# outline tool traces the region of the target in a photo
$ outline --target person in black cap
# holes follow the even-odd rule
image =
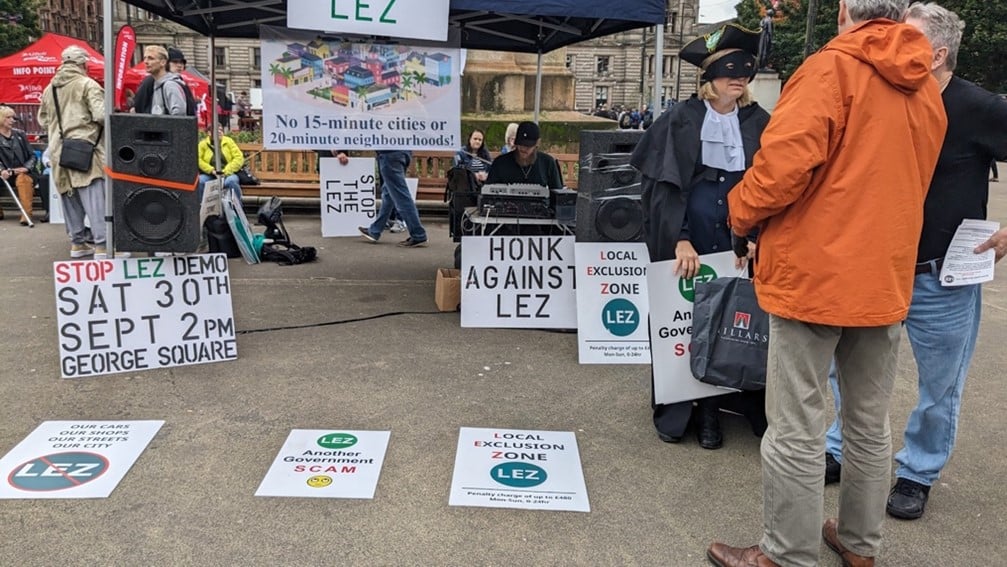
[[[487,184],[536,184],[555,189],[563,188],[562,176],[556,159],[544,152],[538,151],[538,144],[540,137],[539,127],[533,122],[525,121],[518,125],[513,151],[498,156],[491,164],[486,181]]]
[[[748,83],[755,74],[760,34],[728,23],[709,35],[700,37],[686,45],[679,54],[682,59],[703,69],[702,84],[698,94],[661,114],[647,130],[631,156],[631,164],[642,173],[645,237],[652,262],[677,259],[677,273],[684,278],[695,278],[701,265],[700,255],[732,250],[732,237],[727,225],[727,194],[751,165],[762,132],[769,120],[769,114],[753,102]],[[703,448],[718,449],[723,442],[719,419],[720,408],[742,413],[749,419],[754,433],[761,436],[766,427],[763,391],[729,394],[699,400],[694,413],[694,401],[686,401],[670,404],[654,404],[653,420],[661,440],[671,443],[680,442],[691,420],[695,422],[698,441]],[[743,256],[750,257],[755,245],[744,243]],[[746,258],[738,258],[738,267],[742,266]]]
[[[187,68],[187,62],[182,51],[176,47],[170,47],[167,49],[168,53],[168,58],[169,64],[168,68],[169,72],[178,73],[182,73]]]

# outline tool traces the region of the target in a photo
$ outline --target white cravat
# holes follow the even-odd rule
[[[729,171],[743,171],[745,167],[745,157],[737,106],[729,114],[722,114],[713,109],[709,101],[704,101],[707,109],[701,129],[700,136],[702,147],[702,163],[709,167]]]

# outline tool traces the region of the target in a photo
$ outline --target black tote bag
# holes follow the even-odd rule
[[[694,377],[702,382],[717,386],[742,390],[757,390],[765,388],[769,330],[769,316],[758,306],[752,281],[745,278],[723,277],[696,286],[693,310],[693,328],[690,366]]]

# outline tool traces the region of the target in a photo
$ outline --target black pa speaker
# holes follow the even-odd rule
[[[618,130],[590,131],[581,131],[580,142],[580,161],[576,215],[576,242],[626,242],[643,241],[643,211],[641,197],[642,192],[641,175],[629,163],[631,154],[643,135],[643,130]]]
[[[111,154],[108,161],[113,173],[113,215],[114,245],[116,250],[139,252],[196,252],[200,239],[199,215],[200,203],[193,184],[198,173],[197,160],[198,131],[196,117],[117,113],[110,116]]]

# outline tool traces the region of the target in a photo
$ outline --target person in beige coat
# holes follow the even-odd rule
[[[105,118],[104,91],[99,84],[87,76],[86,67],[88,55],[81,47],[71,46],[62,51],[62,62],[49,86],[44,90],[38,115],[38,123],[47,129],[52,165],[52,177],[59,193],[67,229],[71,239],[71,258],[79,258],[91,255],[102,258],[106,253],[105,195],[103,126]],[[78,171],[59,166],[64,137],[69,138],[82,138],[95,143],[90,169],[86,171]],[[86,234],[85,217],[90,220],[95,246],[91,247],[85,242]],[[59,118],[56,109],[57,97],[59,102]]]

